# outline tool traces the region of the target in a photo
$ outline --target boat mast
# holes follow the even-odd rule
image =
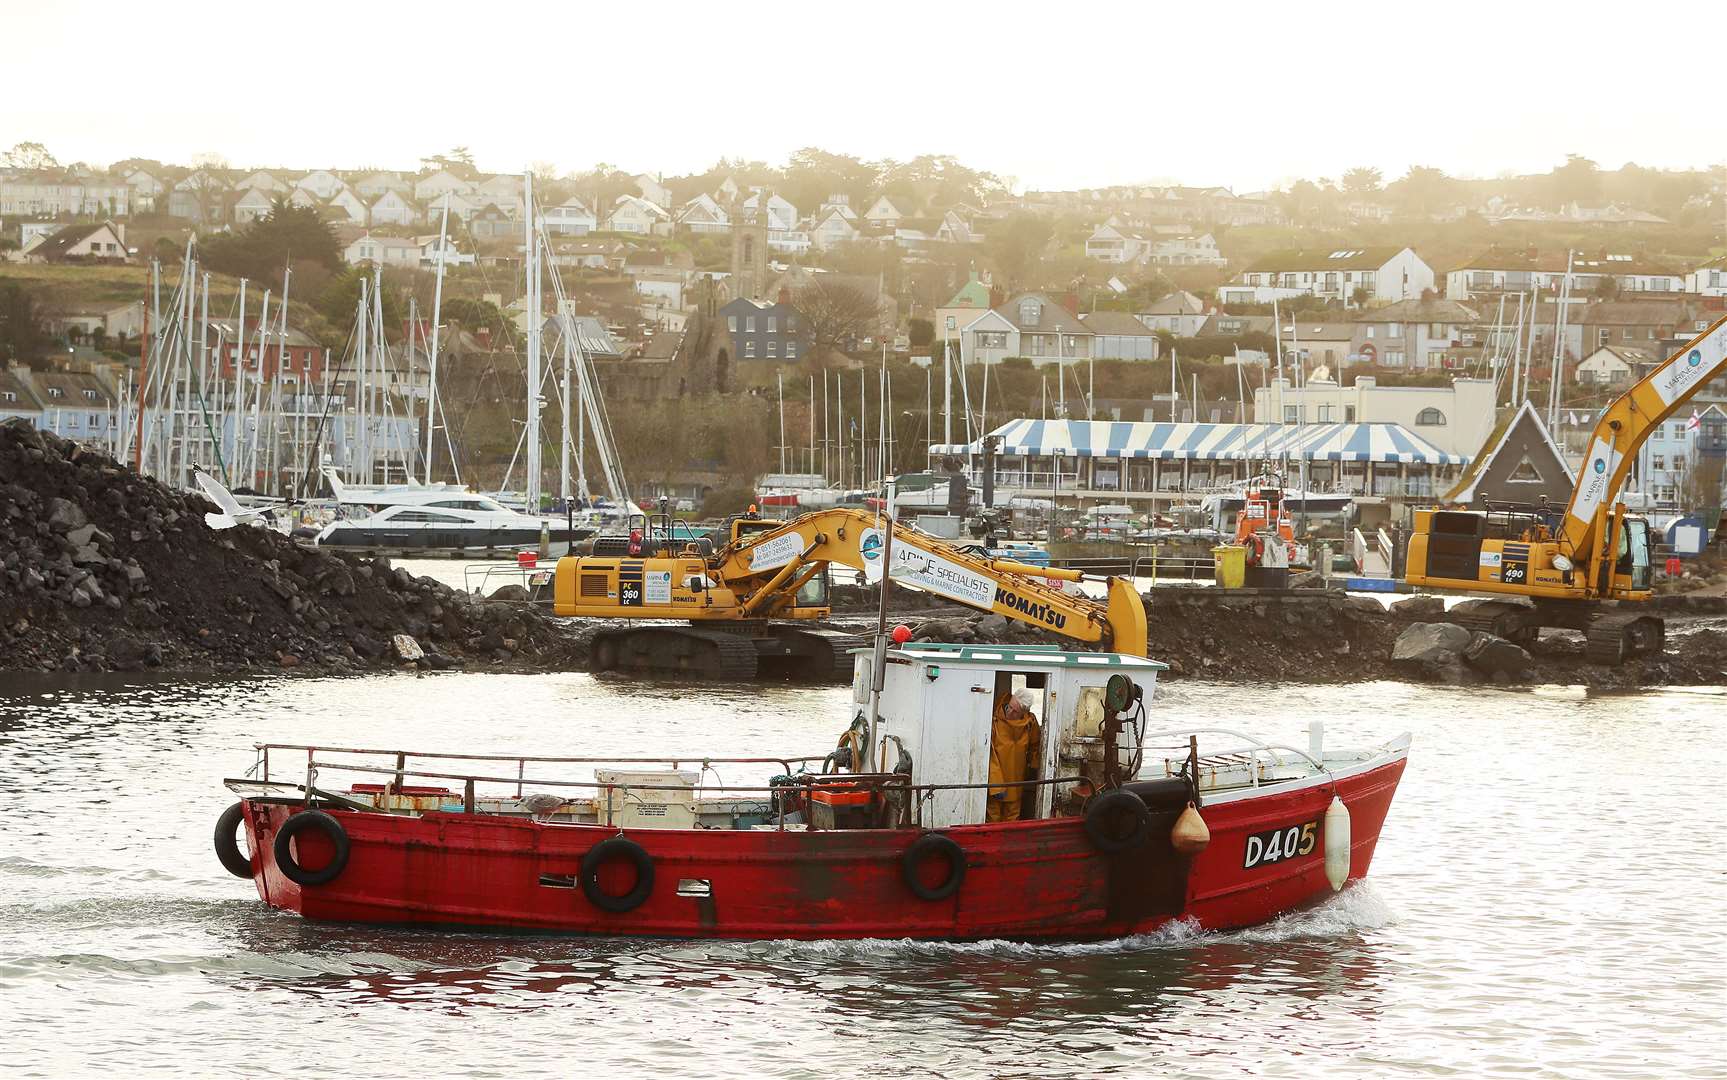
[[[524,267],[526,278],[525,304],[527,319],[527,378],[528,392],[525,440],[526,447],[527,513],[538,514],[541,488],[541,454],[539,424],[541,381],[541,308],[539,292],[538,253],[535,235],[532,178],[531,170],[524,173]]]
[[[247,279],[242,278],[240,283],[239,314],[235,341],[234,386],[230,412],[231,418],[232,441],[228,458],[229,469],[224,472],[225,484],[230,487],[236,486],[236,477],[240,456],[243,418],[245,333]]]
[[[571,494],[570,475],[571,437],[572,352],[571,331],[573,321],[560,298],[560,335],[562,339],[562,372],[560,442],[560,496],[567,508]]]
[[[437,377],[441,307],[441,297],[445,268],[445,251],[450,192],[445,192],[435,264],[434,304],[432,316],[432,332],[430,346],[426,421],[424,482],[429,485],[432,481],[434,420],[437,404]]]

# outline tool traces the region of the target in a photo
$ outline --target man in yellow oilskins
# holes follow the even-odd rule
[[[1033,696],[1029,689],[1021,689],[1001,696],[997,701],[993,712],[989,778],[991,784],[1011,784],[1035,778],[1038,760],[1041,754],[1041,729],[1032,708]],[[1021,787],[992,787],[988,791],[986,822],[1019,820],[1028,789]]]

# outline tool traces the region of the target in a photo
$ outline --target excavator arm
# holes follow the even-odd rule
[[[895,582],[1088,643],[1099,643],[1112,651],[1144,657],[1149,639],[1143,602],[1129,579],[1110,578],[1106,600],[1068,594],[1046,584],[1044,579],[1081,580],[1079,571],[1036,567],[1008,560],[982,559],[897,523],[892,525],[891,555],[882,520],[868,513],[844,508],[805,514],[775,529],[757,532],[718,552],[710,565],[715,582],[737,594],[748,614],[768,614],[789,603],[797,585],[822,566],[836,564],[862,571],[869,582],[880,582],[884,560],[891,560],[888,576]]]
[[[1575,562],[1586,565],[1608,554],[1599,550],[1612,535],[1607,520],[1638,453],[1655,429],[1712,379],[1727,372],[1727,317],[1723,317],[1626,391],[1607,409],[1591,435],[1584,468],[1569,502],[1559,538]]]

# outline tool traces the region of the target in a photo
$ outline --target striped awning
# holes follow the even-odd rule
[[[1450,465],[1467,465],[1469,458],[1442,450],[1397,423],[1260,424],[1017,420],[1009,421],[991,433],[1003,438],[999,453],[1006,455],[1087,457],[1180,460],[1235,460],[1282,459]],[[983,452],[981,440],[972,444],[932,445],[930,453],[963,455]]]

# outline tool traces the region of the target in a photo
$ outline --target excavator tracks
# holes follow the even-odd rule
[[[758,674],[757,650],[752,638],[714,628],[666,625],[662,626],[639,626],[599,631],[591,641],[591,671],[616,671],[636,675],[741,681],[753,680]]]
[[[1593,663],[1618,666],[1634,656],[1660,653],[1664,647],[1664,624],[1661,619],[1645,615],[1610,613],[1602,613],[1593,618],[1586,630],[1586,658]]]

